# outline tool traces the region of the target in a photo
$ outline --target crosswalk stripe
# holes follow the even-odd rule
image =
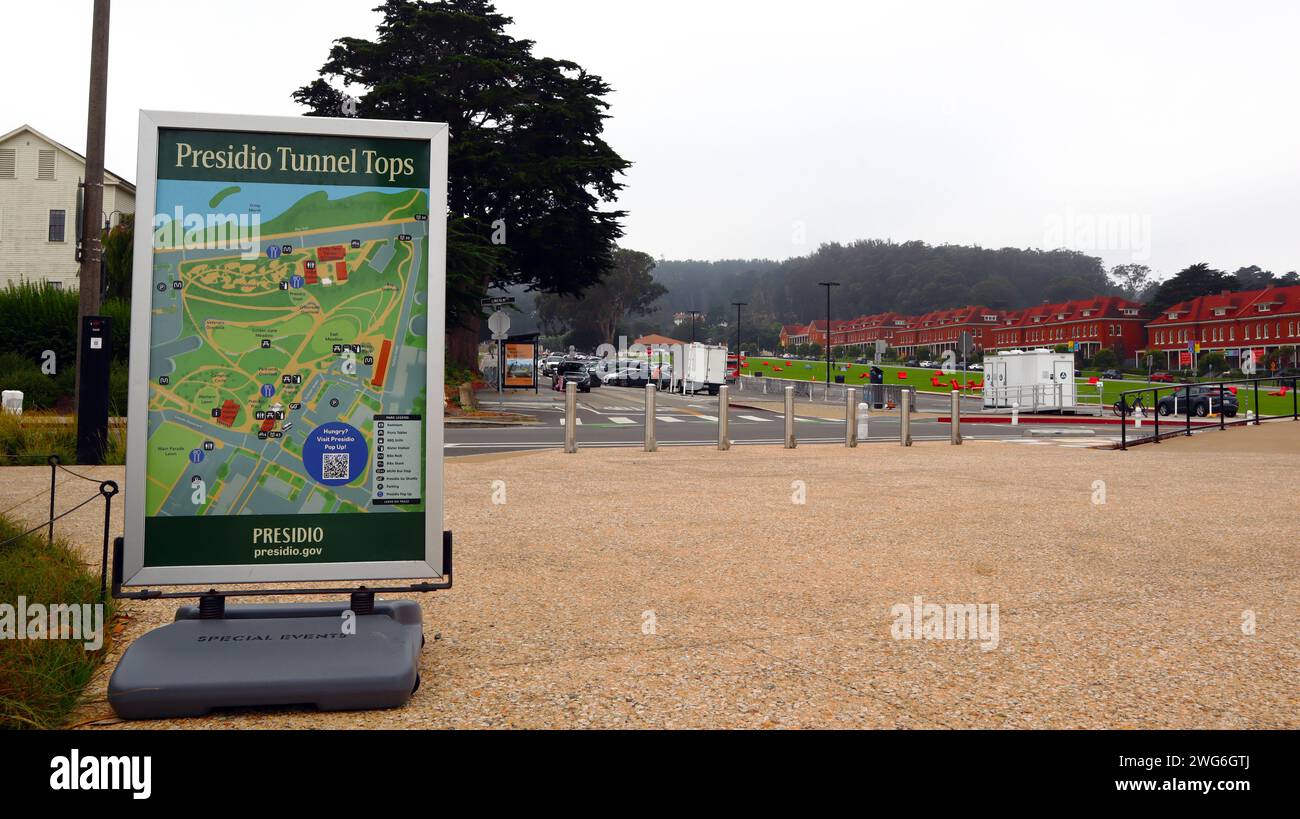
[[[763,422],[768,419],[750,415],[739,415],[738,418],[745,420],[759,422]]]
[[[670,416],[656,416],[657,420],[667,423],[681,423],[683,419],[679,418]]]
[[[699,418],[699,419],[711,422],[717,422],[719,417],[701,414],[695,417]]]
[[[608,419],[615,424],[628,425],[635,423],[632,419],[626,417],[620,416],[613,416]]]

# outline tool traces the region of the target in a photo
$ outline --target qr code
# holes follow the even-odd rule
[[[350,453],[328,453],[322,455],[322,467],[321,472],[323,480],[347,480],[350,476]]]

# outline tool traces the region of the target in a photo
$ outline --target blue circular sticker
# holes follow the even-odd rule
[[[271,384],[263,384],[261,387],[260,393],[263,398],[270,398],[274,396],[275,392],[275,386]]]
[[[308,435],[304,444],[302,456],[305,470],[316,482],[328,486],[339,486],[347,484],[361,476],[365,472],[368,462],[368,446],[362,434],[353,426],[338,421],[320,425]]]
[[[281,254],[281,247],[277,245],[272,245],[267,248],[267,254],[268,258],[273,260],[279,258]]]
[[[204,460],[205,454],[203,450],[196,448],[189,453],[189,459],[191,463],[198,464]]]

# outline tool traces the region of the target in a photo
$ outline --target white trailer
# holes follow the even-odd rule
[[[1069,353],[1058,353],[1046,348],[1022,351],[1007,351],[985,357],[984,370],[983,406],[987,409],[1009,409],[1015,407],[1027,412],[1046,410],[1074,410],[1077,404],[1076,385],[1074,378],[1074,356]]]
[[[680,387],[683,394],[696,392],[707,389],[710,395],[717,395],[720,386],[726,384],[727,358],[727,348],[723,346],[711,346],[696,342],[692,344],[687,344],[673,350],[673,364],[672,368],[675,388]]]

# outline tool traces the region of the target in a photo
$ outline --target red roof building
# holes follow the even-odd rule
[[[346,249],[340,245],[338,246],[331,246],[321,247],[317,249],[316,254],[318,260],[324,262],[341,260],[345,258],[346,254]]]
[[[1004,320],[1005,312],[981,306],[969,306],[958,308],[935,311],[908,320],[905,326],[897,332],[894,347],[903,352],[910,353],[922,348],[938,351],[950,349],[959,350],[962,333],[969,332],[971,336],[971,351],[980,350],[990,346],[994,332]]]
[[[1194,351],[1197,344],[1201,352],[1216,350],[1224,353],[1230,362],[1239,361],[1242,349],[1254,349],[1258,358],[1279,347],[1300,345],[1300,284],[1252,291],[1229,292],[1203,296],[1171,306],[1146,325],[1147,348],[1163,355],[1165,368],[1188,367],[1183,354]]]
[[[348,270],[346,262],[340,261],[334,264],[335,279],[337,283],[346,282],[348,277]]]
[[[1142,305],[1116,296],[1102,296],[1053,304],[1045,304],[1004,315],[1001,325],[993,330],[989,349],[1000,350],[1035,348],[1077,344],[1080,352],[1087,358],[1104,348],[1113,350],[1122,358],[1133,355],[1146,346]]]

